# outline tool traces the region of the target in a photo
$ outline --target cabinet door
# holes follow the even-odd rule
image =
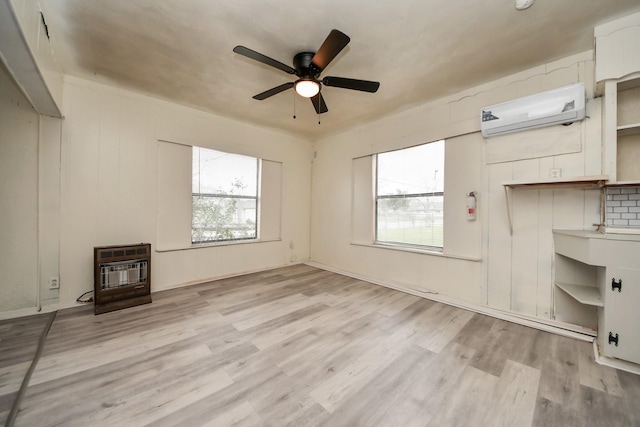
[[[605,328],[601,332],[605,334],[604,339],[604,354],[613,357],[640,364],[640,269],[630,268],[607,268],[607,277],[605,307]],[[621,291],[612,289],[612,278],[617,282],[622,280]],[[618,346],[613,342],[609,343],[610,332],[614,340],[617,334]]]

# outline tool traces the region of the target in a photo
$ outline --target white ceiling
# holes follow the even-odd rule
[[[528,10],[516,11],[513,0],[317,0],[313,2],[296,0],[110,0],[106,1],[53,0],[46,3],[47,19],[54,46],[65,73],[121,87],[221,115],[280,129],[314,138],[374,119],[408,107],[458,92],[464,89],[594,47],[593,26],[640,10],[640,0],[539,0]],[[351,42],[324,71],[322,76],[336,76],[378,81],[382,84],[376,95],[326,86],[322,92],[329,109],[321,118],[321,126],[310,102],[287,91],[263,101],[252,100],[253,95],[291,80],[293,76],[231,52],[234,46],[243,45],[289,65],[297,52],[317,50],[333,27],[351,36]],[[293,119],[294,99],[297,119]]]

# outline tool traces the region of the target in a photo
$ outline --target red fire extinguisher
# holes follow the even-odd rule
[[[470,192],[467,196],[467,220],[472,221],[476,219],[476,205],[477,199],[476,192]]]

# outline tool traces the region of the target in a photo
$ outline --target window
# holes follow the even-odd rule
[[[443,249],[444,165],[445,140],[435,142],[405,149],[376,154],[376,242],[437,248]]]
[[[258,187],[258,181],[259,159],[241,155],[226,153],[200,147],[192,147],[192,243],[200,243],[252,239],[257,239]]]

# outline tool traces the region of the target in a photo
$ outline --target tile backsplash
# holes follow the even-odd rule
[[[610,227],[640,228],[640,186],[630,186],[628,187],[610,187],[606,188],[606,225]]]

